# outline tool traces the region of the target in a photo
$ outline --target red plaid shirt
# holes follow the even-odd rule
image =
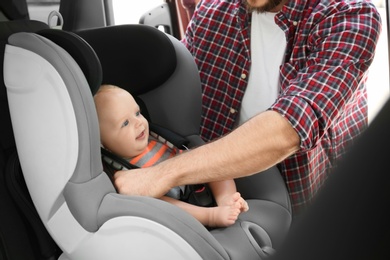
[[[374,5],[367,0],[290,0],[275,17],[275,22],[285,32],[287,43],[284,63],[280,68],[281,89],[277,100],[269,109],[279,112],[290,122],[301,138],[300,151],[280,163],[279,167],[287,184],[295,213],[310,202],[323,183],[331,169],[350,144],[367,126],[367,115],[366,72],[374,57],[375,48],[381,29],[380,17]],[[250,32],[251,14],[247,12],[241,0],[203,0],[196,10],[188,28],[183,42],[194,56],[200,72],[203,94],[203,106],[201,132],[203,138],[208,141],[230,132],[235,126],[243,95],[248,82],[248,76],[251,63],[250,54]]]

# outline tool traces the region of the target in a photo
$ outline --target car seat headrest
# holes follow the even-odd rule
[[[118,85],[136,96],[158,87],[168,79],[176,69],[176,55],[174,47],[169,37],[157,29],[146,25],[132,24],[89,29],[76,32],[92,46],[99,58],[104,72],[103,79],[103,83]]]
[[[38,31],[38,34],[50,40],[64,49],[71,55],[80,67],[83,72],[88,83],[92,93],[96,93],[97,90],[101,84],[102,80],[102,68],[98,57],[95,52],[87,42],[78,35],[74,33],[60,30],[50,29]]]

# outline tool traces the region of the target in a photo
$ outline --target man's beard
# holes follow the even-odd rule
[[[255,12],[261,13],[268,12],[272,10],[282,2],[282,0],[268,0],[266,4],[262,6],[258,7],[249,6],[251,5],[248,2],[248,0],[243,0],[244,3],[248,11],[248,12],[252,12],[257,11]]]

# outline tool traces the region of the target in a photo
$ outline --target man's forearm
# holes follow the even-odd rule
[[[288,121],[274,111],[267,111],[255,117],[228,135],[218,140],[197,148],[191,151],[157,165],[156,172],[163,173],[160,177],[169,183],[169,187],[193,183],[204,183],[215,181],[237,178],[250,175],[265,170],[279,162],[295,152],[299,149],[299,137]]]
[[[188,184],[205,183],[216,181],[231,179],[247,176],[263,171],[281,161],[299,149],[299,137],[288,121],[275,112],[271,111],[267,111],[255,117],[228,135],[218,140],[202,146],[151,167],[126,171],[119,171],[114,175],[115,185],[120,193],[130,195],[140,195],[156,197],[161,197],[172,187]]]

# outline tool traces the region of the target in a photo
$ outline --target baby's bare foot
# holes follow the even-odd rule
[[[241,197],[240,198],[238,201],[240,205],[240,210],[241,212],[245,212],[249,210],[249,206],[247,202]]]
[[[212,227],[224,227],[229,226],[234,224],[238,217],[241,211],[240,208],[240,203],[237,202],[233,204],[228,206],[220,206],[209,208],[209,213],[208,211],[209,217],[209,222],[207,226]]]
[[[235,192],[235,193],[227,195],[220,199],[219,198],[218,205],[221,206],[229,206],[236,203],[241,197],[240,193],[239,192]]]
[[[224,198],[219,201],[218,205],[221,206],[230,206],[238,202],[240,206],[239,208],[241,213],[242,212],[248,211],[249,207],[247,202],[242,198],[240,193],[238,192],[236,192],[232,194],[224,197]]]

